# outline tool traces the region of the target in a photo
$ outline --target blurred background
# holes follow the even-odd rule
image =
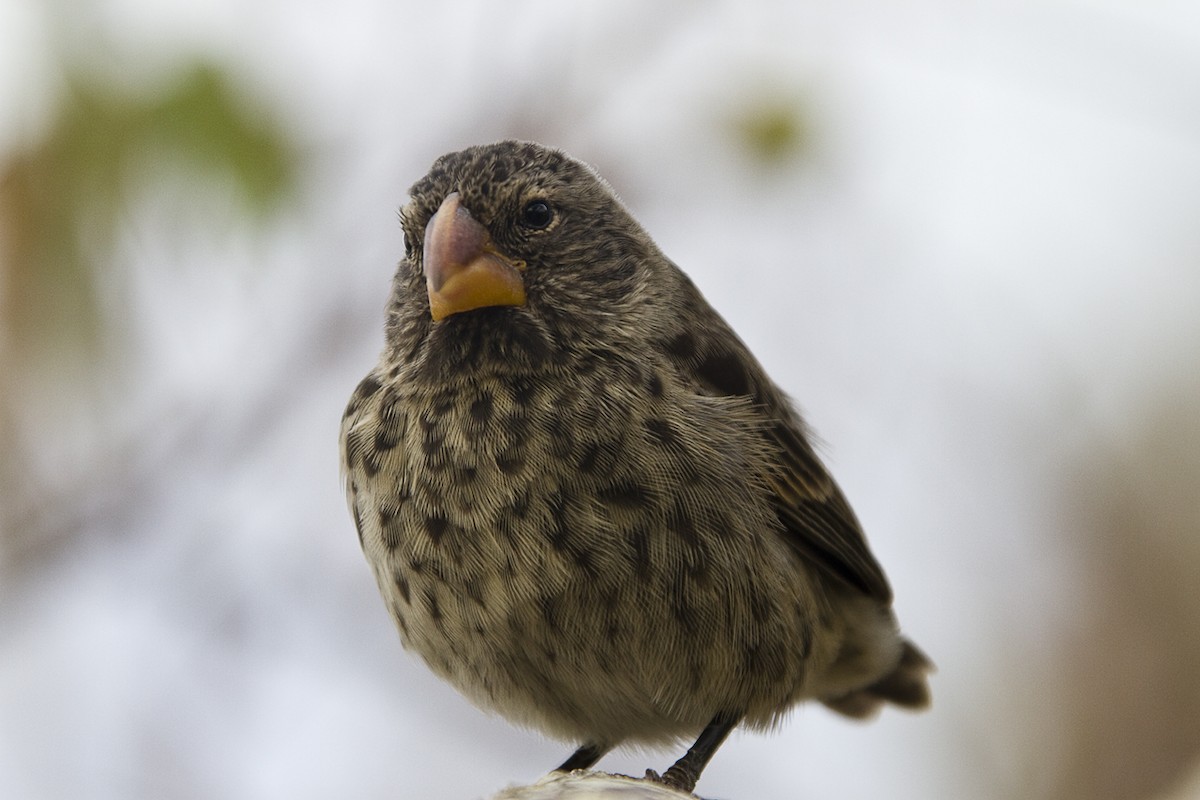
[[[1200,798],[1200,135],[1200,6],[1111,0],[802,0],[798,2],[489,2],[6,0],[0,4],[0,795],[9,798],[474,798],[542,775],[572,749],[477,712],[401,648],[356,541],[339,480],[336,431],[346,398],[381,349],[383,306],[403,242],[396,217],[408,187],[440,153],[504,137],[536,138],[596,165],[670,256],[686,269],[806,412],[893,581],[904,630],[937,661],[933,711],[919,716],[889,711],[866,727],[805,706],[772,736],[735,734],[705,773],[700,792],[722,798],[1089,798]],[[601,766],[634,774],[668,765],[679,753],[611,755]]]

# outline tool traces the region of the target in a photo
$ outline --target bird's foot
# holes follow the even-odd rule
[[[677,774],[673,774],[674,770],[670,769],[665,773],[661,775],[656,771],[651,769],[647,769],[644,778],[644,780],[653,782],[691,795],[695,784],[695,779],[688,780],[687,776]]]

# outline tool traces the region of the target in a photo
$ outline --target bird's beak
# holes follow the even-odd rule
[[[437,321],[454,314],[484,307],[525,305],[526,297],[521,271],[525,265],[506,256],[497,249],[485,227],[473,218],[467,209],[461,206],[458,192],[448,195],[427,225],[424,237],[424,267],[432,318]]]

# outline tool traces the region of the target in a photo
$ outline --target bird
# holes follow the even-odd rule
[[[341,422],[340,448],[347,499],[363,552],[404,645],[477,706],[577,747],[558,770],[589,769],[616,746],[691,747],[663,773],[647,770],[646,777],[691,793],[712,756],[735,727],[770,730],[798,703],[812,700],[851,718],[866,718],[886,703],[914,710],[929,706],[931,660],[899,632],[891,587],[845,497],[814,450],[812,434],[791,401],[687,275],[665,255],[593,168],[555,148],[507,139],[442,155],[412,188],[401,214],[405,252],[392,281],[380,361],[355,388]]]

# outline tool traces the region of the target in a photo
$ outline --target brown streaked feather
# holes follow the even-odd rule
[[[771,427],[769,435],[780,447],[780,470],[771,476],[770,483],[775,492],[777,512],[789,535],[789,542],[800,552],[828,571],[883,603],[890,604],[893,599],[891,589],[881,567],[870,551],[860,524],[841,491],[820,462],[809,443],[788,424],[778,422]]]
[[[722,395],[751,397],[764,415],[763,433],[777,446],[778,459],[769,472],[769,483],[774,490],[777,515],[786,528],[787,540],[798,552],[829,573],[887,605],[892,602],[892,592],[881,567],[871,553],[858,520],[840,490],[815,453],[801,427],[803,423],[788,409],[786,396],[771,382],[751,353],[689,284],[686,291],[692,292],[696,317],[708,319],[707,336],[694,331],[675,337],[665,349],[682,372],[701,390]],[[725,346],[714,343],[724,339]]]

